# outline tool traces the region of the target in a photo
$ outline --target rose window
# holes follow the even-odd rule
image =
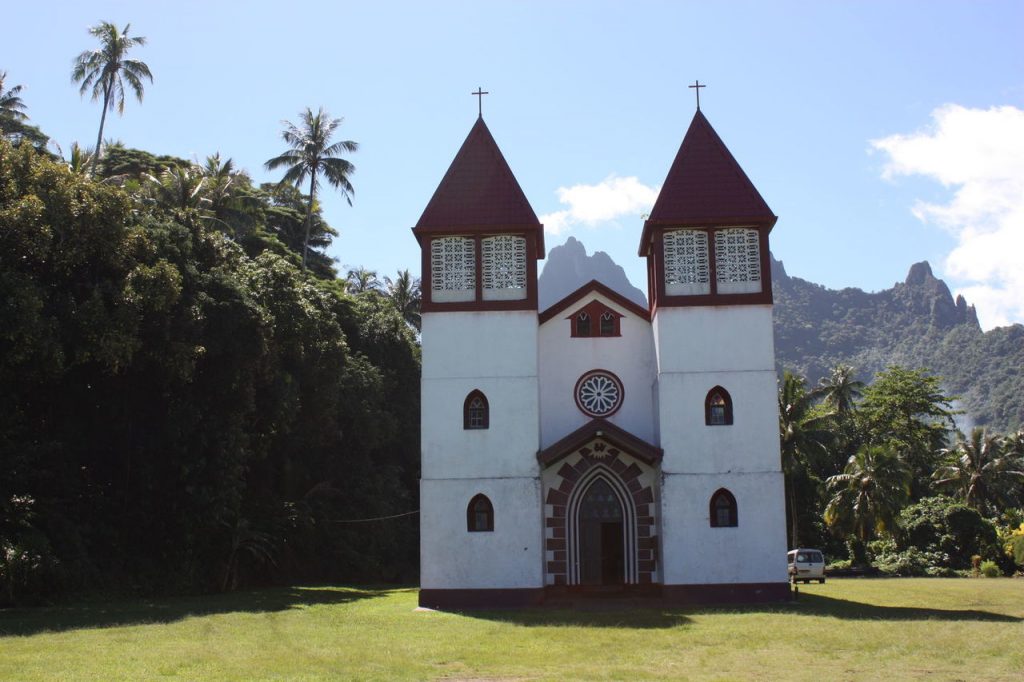
[[[575,393],[576,402],[579,409],[589,416],[598,417],[608,416],[616,412],[621,405],[624,393],[621,381],[612,373],[602,370],[594,370],[583,375],[576,384]]]

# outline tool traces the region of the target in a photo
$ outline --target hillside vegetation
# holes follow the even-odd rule
[[[1024,326],[1017,324],[982,332],[973,308],[959,295],[955,301],[945,283],[934,277],[927,261],[912,266],[905,281],[873,294],[854,288],[834,290],[788,275],[780,261],[772,260],[777,368],[805,376],[812,386],[839,364],[853,365],[860,380],[869,381],[879,372],[892,365],[921,368],[942,378],[944,391],[959,398],[957,406],[966,413],[959,420],[965,432],[969,424],[986,425],[998,431],[1012,431],[1024,425]]]

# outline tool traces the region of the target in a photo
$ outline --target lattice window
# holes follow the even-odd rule
[[[431,242],[431,283],[432,299],[437,302],[469,301],[475,299],[476,273],[475,242],[472,238],[462,237],[435,238]]]
[[[609,312],[604,312],[600,318],[600,336],[615,336],[615,325],[616,317]]]
[[[760,252],[759,247],[759,234],[757,230],[746,228],[733,228],[715,231],[716,280],[717,290],[720,294],[740,293],[755,293],[761,291]]]
[[[483,283],[483,296],[485,300],[514,300],[526,298],[527,275],[527,264],[526,241],[524,237],[512,235],[499,235],[482,239]]]
[[[676,230],[665,233],[663,238],[664,250],[664,264],[666,295],[697,295],[710,293],[710,271],[707,233],[700,230]]]

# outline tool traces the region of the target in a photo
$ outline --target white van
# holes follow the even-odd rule
[[[815,579],[820,583],[825,583],[825,566],[824,557],[821,551],[814,549],[807,549],[801,548],[788,551],[788,570],[791,581],[795,583],[801,581],[808,583]]]

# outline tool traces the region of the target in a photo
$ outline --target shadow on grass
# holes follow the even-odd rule
[[[932,620],[951,621],[977,621],[1015,623],[1024,622],[1022,618],[1005,614],[972,609],[942,609],[921,607],[885,606],[852,601],[814,594],[801,593],[793,613],[804,615],[818,615],[850,620],[877,620],[900,621]]]
[[[579,610],[539,608],[516,610],[488,611],[467,611],[459,614],[468,617],[533,627],[623,628],[632,629],[660,629],[671,628],[690,623],[691,620],[682,609],[661,609],[642,607],[629,609],[616,608]]]
[[[692,616],[699,615],[760,613],[799,616],[833,617],[842,620],[915,621],[933,620],[938,621],[1021,623],[1024,618],[994,612],[972,609],[945,609],[922,607],[888,606],[859,602],[813,594],[802,593],[797,601],[786,603],[712,606],[706,605],[680,606],[661,605],[652,600],[631,607],[611,600],[603,603],[598,600],[584,602],[584,608],[541,608],[493,611],[465,611],[461,615],[474,618],[511,623],[531,627],[562,626],[604,628],[629,628],[644,629],[669,628],[692,623]]]
[[[381,597],[398,590],[369,588],[292,587],[246,592],[187,597],[174,597],[151,599],[129,599],[113,601],[88,600],[73,604],[49,607],[19,608],[0,611],[0,636],[21,636],[47,632],[59,632],[77,629],[172,623],[188,617],[240,612],[258,613],[277,612],[314,605],[343,604]]]

